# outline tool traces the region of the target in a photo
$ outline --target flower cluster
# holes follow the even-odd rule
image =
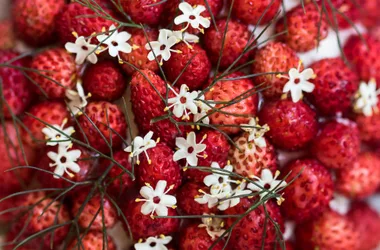
[[[245,131],[249,133],[248,141],[250,142],[253,141],[255,145],[256,145],[261,148],[267,147],[266,146],[266,141],[264,137],[263,138],[264,134],[270,130],[269,126],[266,124],[262,126],[259,125],[259,119],[257,118],[251,118],[248,124],[240,124],[241,128]]]
[[[149,164],[151,164],[151,161],[147,152],[147,150],[156,147],[157,143],[159,142],[159,138],[155,141],[152,139],[153,135],[153,131],[149,131],[143,138],[139,136],[136,136],[133,140],[132,144],[124,149],[125,152],[129,152],[130,154],[130,158],[134,157],[138,158],[136,162],[138,166],[140,163],[139,156],[142,152],[143,153],[145,154]]]
[[[354,111],[357,113],[361,113],[365,115],[366,116],[372,116],[374,112],[375,113],[379,112],[378,108],[378,104],[379,100],[378,95],[380,95],[380,89],[376,89],[377,87],[375,79],[371,79],[368,83],[368,84],[364,82],[361,82],[358,90],[355,96],[354,105]]]

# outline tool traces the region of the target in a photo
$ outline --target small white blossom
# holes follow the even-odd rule
[[[189,88],[186,84],[182,84],[180,88],[180,92],[178,93],[168,85],[169,87],[176,96],[168,99],[168,104],[172,104],[166,108],[164,109],[167,110],[173,108],[173,113],[177,118],[188,119],[191,112],[193,114],[198,114],[198,108],[195,100],[198,96],[198,92],[196,91],[189,92]],[[190,114],[188,111],[186,110],[190,110]]]
[[[219,199],[214,195],[209,194],[200,189],[201,190],[197,190],[203,195],[197,195],[194,199],[197,203],[202,204],[207,204],[209,209],[210,208],[211,208],[217,205],[218,205],[218,203]]]
[[[185,2],[183,2],[179,4],[179,9],[184,13],[178,16],[174,19],[174,23],[177,25],[184,23],[186,23],[186,27],[182,30],[186,30],[191,24],[192,28],[197,29],[204,33],[204,31],[202,27],[207,28],[209,28],[211,23],[209,19],[202,16],[200,14],[206,10],[205,6],[201,5],[194,6],[194,9],[189,3]]]
[[[80,169],[80,167],[76,162],[81,155],[81,151],[76,149],[77,150],[73,150],[69,151],[69,147],[65,145],[59,145],[58,148],[58,153],[51,151],[47,153],[47,156],[55,163],[50,163],[49,166],[51,167],[55,167],[54,174],[55,172],[54,178],[60,178],[57,176],[63,176],[64,173],[66,173],[71,177],[73,177],[73,174],[69,172],[69,170],[75,173],[79,173]]]
[[[194,48],[189,44],[192,43],[198,43],[199,41],[199,37],[195,35],[191,34],[187,32],[177,31],[171,31],[173,36],[174,35],[177,39],[177,43],[182,42],[180,41],[184,42],[190,49]]]
[[[223,198],[230,197],[232,194],[232,188],[230,184],[231,183],[237,183],[237,181],[231,180],[229,174],[229,173],[233,171],[233,166],[229,164],[228,164],[224,167],[222,172],[218,163],[216,162],[212,162],[211,167],[213,170],[212,174],[208,175],[204,177],[203,181],[206,186],[210,187],[210,194],[215,196],[218,198]]]
[[[161,180],[156,183],[156,187],[154,190],[148,183],[140,189],[140,194],[145,199],[139,199],[141,198],[136,199],[136,202],[144,202],[141,208],[141,213],[145,215],[150,214],[152,218],[155,212],[159,216],[168,216],[168,207],[175,209],[177,201],[175,197],[166,193],[173,189],[173,185],[171,186],[165,191],[167,184],[166,180]]]
[[[148,58],[151,62],[155,60],[155,57],[158,58],[161,56],[160,63],[161,65],[163,61],[167,61],[169,60],[171,56],[171,52],[180,53],[182,52],[178,50],[173,50],[172,47],[178,42],[176,36],[174,36],[170,30],[165,29],[161,29],[159,33],[158,41],[152,41],[146,44],[145,47],[148,50],[153,50],[148,53]]]
[[[91,37],[86,41],[84,37],[82,36],[78,37],[77,33],[73,31],[73,35],[77,38],[76,39],[75,43],[67,42],[65,45],[66,50],[71,53],[76,54],[76,58],[75,60],[76,64],[83,64],[86,59],[92,64],[96,64],[98,59],[96,53],[97,45],[91,44]]]
[[[221,211],[223,211],[231,207],[233,207],[240,203],[240,196],[247,195],[253,192],[250,190],[245,189],[247,185],[247,183],[243,180],[231,193],[233,194],[229,197],[225,197],[229,199],[226,199],[220,202],[219,203],[218,209]]]
[[[206,148],[206,144],[202,144],[202,143],[206,138],[206,134],[198,144],[196,141],[196,134],[193,132],[188,133],[188,134],[186,139],[182,137],[177,137],[176,140],[176,145],[178,149],[173,156],[173,160],[176,161],[183,159],[186,159],[186,166],[190,165],[191,166],[197,166],[198,162],[198,157],[207,157],[207,155],[203,154],[204,155],[200,155]]]
[[[173,237],[169,236],[160,235],[159,237],[155,236],[156,237],[151,237],[147,238],[144,242],[142,240],[135,244],[134,243],[134,248],[137,250],[165,250],[169,249],[165,246],[171,242],[172,238]]]
[[[222,234],[226,231],[222,228],[224,227],[224,223],[223,219],[214,217],[208,217],[210,218],[205,217],[203,218],[202,219],[202,224],[199,224],[198,228],[206,228],[206,230],[208,234],[211,238],[213,240],[222,236]],[[203,215],[207,215],[209,214],[205,214]]]
[[[264,137],[263,137],[265,133],[269,131],[269,126],[266,124],[262,126],[260,126],[258,122],[258,118],[251,118],[249,122],[249,124],[239,124],[242,126],[242,130],[243,130],[249,133],[248,141],[254,141],[255,145],[256,145],[261,148],[267,147],[266,146],[266,141]]]
[[[151,161],[147,152],[148,149],[156,147],[158,140],[157,141],[157,142],[152,139],[153,135],[153,131],[149,131],[143,138],[139,136],[136,136],[133,141],[131,145],[124,149],[125,152],[129,152],[132,158],[133,157],[137,157],[137,162],[135,162],[139,165],[140,163],[139,156],[143,151],[145,154],[149,164],[151,164]]]
[[[79,113],[80,113],[80,109],[86,107],[88,103],[87,100],[91,95],[90,93],[86,96],[83,89],[82,84],[79,80],[76,85],[76,91],[74,90],[66,90],[66,96],[69,100],[67,104],[69,111],[71,111],[74,116]]]
[[[67,118],[65,118],[62,123],[61,125],[52,125],[52,127],[46,126],[46,127],[42,129],[43,134],[45,134],[45,138],[47,141],[46,145],[49,146],[55,146],[59,144],[67,146],[72,143],[71,142],[70,138],[67,136],[71,136],[75,131],[73,127],[72,126],[65,128],[64,128],[67,122]]]
[[[354,111],[358,113],[362,113],[366,116],[372,116],[374,112],[376,113],[379,111],[377,106],[379,101],[378,95],[380,94],[380,89],[376,89],[376,80],[372,79],[366,84],[365,82],[361,82],[358,90],[355,96],[354,107]]]
[[[195,102],[198,108],[198,113],[194,114],[194,122],[201,122],[205,124],[209,124],[210,120],[208,115],[207,117],[207,113],[216,105],[213,103],[207,103],[207,105],[204,101],[205,99],[204,95],[201,95],[196,102]],[[201,91],[198,91],[198,95],[199,95]]]

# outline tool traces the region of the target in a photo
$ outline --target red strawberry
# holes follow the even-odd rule
[[[285,32],[285,34],[280,36],[280,40],[283,41],[289,45],[289,47],[298,52],[304,52],[308,51],[317,47],[319,41],[320,41],[327,37],[328,31],[328,24],[324,17],[321,18],[320,10],[316,7],[314,1],[303,6],[300,5],[287,12],[285,17],[280,20],[277,24],[276,29],[276,33]]]
[[[261,25],[265,24],[273,20],[279,10],[281,4],[281,0],[261,0],[257,1],[245,0],[234,0],[233,4],[232,12],[235,17],[239,19],[248,24],[256,25],[260,24]],[[231,3],[232,5],[232,0],[229,0],[228,9]]]
[[[343,29],[347,28],[352,27],[351,23],[347,21],[347,19],[354,23],[359,19],[359,15],[362,10],[359,9],[357,3],[355,3],[349,0],[331,0],[331,4],[336,10],[340,12],[341,13],[334,12],[334,11],[331,7],[329,2],[323,1],[322,0],[323,5],[321,5],[321,9],[323,7],[322,6],[326,8],[328,12],[328,17],[331,23],[332,28],[336,28],[336,21],[339,28]]]
[[[74,239],[73,241],[68,248],[68,250],[75,250],[79,249],[84,250],[94,250],[103,249],[104,244],[103,239],[104,241],[104,236],[102,232],[100,231],[90,231],[85,234],[86,235],[81,235],[81,240],[79,244],[77,239]],[[111,237],[107,236],[107,240],[106,247],[105,249],[110,250],[115,250],[117,249],[115,244]]]
[[[210,235],[208,233],[205,227],[200,228],[198,224],[190,224],[185,227],[181,230],[180,235],[179,250],[195,250],[210,249],[214,242],[218,237],[215,237],[215,239],[212,239]],[[221,240],[211,249],[216,250],[222,250],[224,246],[224,240]]]
[[[288,72],[292,68],[297,68],[300,62],[300,61],[297,55],[290,47],[283,43],[279,42],[270,42],[264,47],[258,50],[254,58],[254,61],[252,65],[252,69],[253,73],[258,74],[264,74],[254,77],[253,79],[257,85],[263,84],[263,87],[268,87],[262,92],[265,97],[270,98],[279,98],[283,93],[283,88],[288,80],[284,78],[280,78],[275,75],[277,74],[265,74],[268,72]],[[303,70],[302,64],[300,70]]]
[[[192,44],[191,48],[184,43],[180,43],[172,48],[174,50],[178,50],[182,53],[172,53],[171,57],[163,66],[165,74],[169,81],[174,82],[180,74],[181,75],[176,83],[177,87],[185,83],[191,90],[200,88],[204,82],[208,79],[211,68],[211,64],[207,56],[206,51],[202,47],[197,44]],[[182,74],[182,72],[185,68],[185,70]]]
[[[262,249],[269,250],[274,249],[274,245],[276,244],[276,232],[275,227],[269,219],[265,220],[266,216],[263,206],[259,206],[246,215],[240,222],[238,222],[232,231],[229,243],[229,249],[233,250],[248,249]],[[284,228],[283,220],[278,206],[272,201],[268,201],[265,205],[268,213],[272,220],[276,222],[282,232]],[[246,212],[254,203],[253,201],[243,197],[237,206],[227,209],[224,213],[227,215],[240,215]],[[230,217],[226,219],[226,228],[229,228],[237,218]],[[265,232],[265,239],[263,243],[263,234],[264,234]],[[266,220],[266,228],[263,227]],[[262,244],[264,244],[264,248],[262,248]]]
[[[119,67],[116,62],[110,61],[101,61],[96,64],[90,65],[85,72],[83,78],[83,85],[85,92],[90,92],[93,100],[97,100],[112,101],[119,99],[123,95],[126,88],[127,83]]]
[[[289,250],[295,250],[294,244],[288,241],[286,241],[286,248],[284,249]]]
[[[365,142],[372,143],[379,143],[380,141],[380,133],[378,133],[378,129],[380,126],[380,113],[374,113],[372,116],[368,116],[356,114],[355,118],[359,131],[360,135],[360,139]],[[380,101],[378,104],[378,108],[380,108]]]
[[[33,96],[33,92],[27,79],[23,74],[23,72],[15,68],[14,68],[4,66],[0,68],[0,76],[2,80],[2,93],[7,104],[8,105],[3,105],[2,109],[3,113],[6,118],[10,118],[14,115],[18,115],[22,113],[32,100]],[[0,51],[0,62],[4,63],[18,56],[18,54],[8,51]],[[21,67],[26,66],[26,59],[21,59],[23,60],[17,60],[11,64],[17,67]]]
[[[66,107],[62,102],[54,101],[45,101],[34,105],[28,111],[32,116],[26,115],[22,120],[23,124],[26,126],[27,130],[25,129],[22,130],[22,138],[25,143],[33,147],[39,147],[43,145],[45,140],[45,137],[41,130],[46,127],[48,127],[44,124],[55,125],[61,125],[65,119],[70,119],[70,115]],[[45,123],[43,123],[40,120],[44,121]]]
[[[367,27],[372,27],[380,24],[378,17],[380,13],[377,7],[380,2],[377,0],[359,0],[356,4],[355,6],[360,6],[359,12],[360,14],[360,21]]]
[[[296,241],[298,249],[303,249],[338,250],[357,250],[361,249],[359,243],[360,236],[355,224],[351,220],[349,217],[341,215],[333,211],[329,210],[324,212],[321,216],[303,224],[299,224],[296,229]]]
[[[352,98],[357,90],[359,85],[359,80],[356,74],[350,69],[347,66],[341,58],[335,58],[331,59],[323,59],[310,66],[314,71],[317,77],[310,81],[315,84],[315,90],[310,94],[313,102],[320,112],[327,115],[333,115],[340,112],[346,112],[350,109]],[[334,98],[330,97],[334,96]]]
[[[362,80],[368,82],[371,78],[375,78],[379,87],[380,84],[380,61],[377,56],[380,52],[380,39],[377,39],[369,35],[364,35],[365,44],[359,36],[355,35],[350,37],[346,43],[344,47],[344,51],[345,55],[354,67],[354,69],[360,78]]]
[[[132,67],[127,64],[131,64],[139,69],[148,69],[154,72],[158,71],[159,67],[156,61],[150,61],[147,57],[150,51],[146,50],[145,45],[150,41],[157,41],[158,37],[158,31],[155,29],[145,29],[145,34],[143,29],[134,29],[130,32],[132,36],[129,41],[128,39],[129,44],[138,46],[138,49],[133,49],[131,53],[120,53],[121,59],[127,63],[122,63],[122,67],[127,74],[133,74],[136,70]],[[146,37],[145,35],[146,32]]]
[[[122,144],[126,131],[127,127],[127,123],[125,119],[124,115],[120,108],[114,104],[104,101],[100,101],[98,102],[92,102],[87,105],[84,111],[85,115],[81,115],[78,119],[80,128],[82,129],[78,129],[78,133],[80,130],[80,137],[85,140],[88,139],[90,145],[96,149],[102,152],[106,152],[110,151],[110,147],[116,148]],[[110,138],[110,137],[112,137],[112,142]]]
[[[336,187],[338,191],[344,194],[349,197],[356,198],[364,198],[369,196],[375,192],[380,186],[380,158],[374,153],[361,153],[358,157],[356,161],[352,161],[348,168],[337,171],[336,179]]]
[[[75,86],[76,80],[76,66],[74,58],[63,48],[55,48],[51,49],[48,49],[36,55],[33,59],[30,66],[32,69],[37,71],[40,73],[34,72],[28,72],[31,79],[36,86],[35,87],[36,92],[41,95],[46,95],[50,98],[64,98],[66,89],[71,89]]]
[[[22,198],[21,199],[19,198],[23,196],[16,196],[4,200],[0,202],[0,210],[2,213],[0,216],[0,222],[4,224],[7,223],[11,224],[10,223],[18,214],[20,211],[19,209],[15,210],[13,210],[19,203]],[[0,199],[2,199],[6,197],[8,195],[0,195]],[[7,212],[5,211],[8,210]]]
[[[270,128],[269,132],[267,132],[268,137],[271,139],[272,143],[281,148],[291,150],[299,149],[305,147],[315,136],[318,130],[318,125],[315,112],[307,105],[301,101],[294,103],[290,100],[278,100],[265,104],[262,109],[259,115],[261,124],[268,124]]]
[[[121,0],[120,2],[121,6],[127,15],[129,15],[134,22],[139,23],[146,24],[152,26],[156,26],[159,24],[161,15],[164,10],[166,3],[161,1],[153,0]]]
[[[181,171],[180,167],[177,162],[174,161],[173,158],[174,153],[172,149],[163,143],[159,143],[153,148],[146,150],[149,157],[148,160],[145,154],[141,154],[140,157],[141,162],[137,168],[138,181],[141,187],[147,183],[154,187],[158,181],[163,180],[167,181],[167,186],[173,185],[172,189],[175,191],[180,185],[182,180],[181,175]]]
[[[55,32],[56,28],[55,19],[58,14],[65,5],[65,0],[16,0],[12,2],[12,13],[14,28],[18,37],[27,43],[33,46],[41,46],[46,45],[52,42],[56,39]]]
[[[14,48],[15,44],[16,44],[16,40],[13,27],[11,20],[5,19],[0,21],[0,50],[5,50]]]
[[[255,88],[251,80],[247,78],[232,80],[227,80],[232,78],[245,77],[243,73],[238,72],[227,75],[215,83],[216,84],[205,93],[205,99],[220,102],[229,102],[238,97],[233,105],[222,104],[218,104],[214,107],[221,110],[222,112],[217,111],[210,115],[210,123],[227,133],[231,134],[235,134],[240,131],[240,127],[232,127],[242,124],[247,124],[250,118],[255,115],[258,109],[258,97],[256,93]],[[245,114],[245,117],[241,116]],[[210,78],[209,85],[211,82]]]
[[[248,26],[237,21],[233,20],[229,20],[227,30],[226,32],[227,19],[221,19],[216,22],[217,30],[214,25],[207,29],[204,37],[205,45],[206,50],[210,57],[210,58],[214,65],[217,65],[220,56],[220,52],[223,48],[222,56],[220,62],[220,68],[223,69],[227,68],[233,63],[240,57],[239,61],[234,64],[235,67],[246,63],[255,52],[254,47],[255,46],[254,37],[250,31],[248,30]],[[243,54],[245,48],[251,48],[251,50],[246,52]],[[225,40],[223,45],[223,39]]]
[[[225,136],[219,132],[215,130],[204,130],[197,134],[197,142],[199,142],[204,138],[202,144],[206,144],[206,149],[202,152],[208,156],[206,158],[198,157],[198,166],[202,166],[204,167],[211,166],[211,162],[217,162],[222,169],[227,163],[228,151],[230,150],[230,146]],[[187,178],[193,180],[202,182],[205,176],[209,175],[211,172],[206,172],[194,169],[187,169],[184,173]]]
[[[355,162],[360,151],[360,145],[359,134],[356,126],[352,123],[347,125],[341,123],[335,122],[330,122],[324,125],[314,140],[312,148],[313,153],[317,159],[323,163],[327,167],[338,169],[349,168],[353,162]]]
[[[323,211],[327,209],[330,201],[333,195],[334,185],[331,174],[329,172],[324,166],[317,161],[312,159],[305,159],[303,160],[297,160],[287,165],[283,171],[282,169],[282,176],[284,177],[289,174],[288,178],[286,179],[287,183],[293,182],[284,189],[283,197],[285,200],[281,206],[282,211],[287,218],[298,222],[302,222],[320,215]]]

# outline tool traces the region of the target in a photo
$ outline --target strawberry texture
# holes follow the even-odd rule
[[[282,0],[233,0],[232,14],[237,18],[248,24],[257,25],[263,25],[268,23],[273,20],[279,10]],[[232,4],[232,0],[229,0],[228,8]]]
[[[166,2],[162,2],[155,0],[121,0],[120,3],[122,8],[126,14],[130,16],[132,20],[136,23],[140,23],[145,24],[152,26],[156,26],[159,24],[162,13],[166,5]]]
[[[13,27],[12,21],[8,19],[3,19],[5,20],[0,20],[0,50],[6,50],[14,48],[16,41],[15,35]]]
[[[179,245],[180,245],[179,249],[182,250],[195,250],[210,249],[214,242],[208,233],[205,228],[199,228],[199,224],[190,224],[182,229],[180,233],[180,240]],[[224,246],[224,240],[220,240],[212,249],[217,250],[222,250]]]
[[[106,243],[102,242],[104,241],[104,236],[102,232],[100,231],[92,230],[83,235],[82,233],[80,242],[79,244],[77,239],[74,239],[70,245],[69,244],[68,250],[77,250],[80,245],[80,249],[85,250],[92,250],[103,249],[104,244],[106,244],[106,249],[109,250],[115,250],[117,249],[115,244],[112,238],[108,236],[107,235],[107,239]]]

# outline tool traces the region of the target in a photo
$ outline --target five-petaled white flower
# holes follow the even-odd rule
[[[223,219],[215,217],[205,217],[203,218],[202,219],[202,224],[199,224],[198,228],[206,228],[206,230],[208,234],[211,238],[213,240],[220,237],[226,231],[222,228],[224,227],[224,223]],[[209,214],[203,214],[207,216]],[[212,214],[211,214],[212,216],[214,215]]]
[[[141,208],[141,213],[145,215],[150,214],[152,218],[155,212],[158,216],[168,216],[168,207],[175,209],[177,201],[175,197],[166,193],[173,189],[173,185],[171,186],[165,191],[167,184],[166,180],[161,180],[157,182],[155,189],[153,189],[148,183],[140,189],[140,194],[144,199],[137,198],[135,201],[138,202],[144,202]]]
[[[107,45],[108,53],[109,51],[110,56],[115,57],[117,56],[120,63],[122,63],[122,61],[119,55],[120,52],[127,53],[131,53],[133,47],[127,41],[131,38],[131,34],[125,31],[123,31],[119,33],[115,26],[111,25],[109,28],[109,33],[107,34],[102,34],[97,36],[98,41],[102,43]],[[103,28],[103,33],[105,32],[105,28]]]
[[[172,47],[178,42],[176,36],[174,36],[170,30],[165,29],[161,29],[159,33],[158,41],[152,41],[146,44],[145,47],[147,50],[151,50],[148,55],[148,59],[151,61],[155,60],[155,57],[158,58],[161,56],[160,63],[161,65],[163,61],[167,61],[169,60],[171,56],[171,52],[180,53],[182,52],[178,50],[173,50]]]
[[[248,185],[248,189],[250,189],[255,192],[260,192],[260,199],[264,198],[267,195],[271,193],[275,193],[280,189],[286,186],[287,184],[285,180],[276,180],[280,173],[281,172],[277,171],[276,172],[274,177],[272,173],[269,169],[263,169],[261,174],[261,178],[256,177],[252,177],[257,180],[253,182],[255,183],[249,183]],[[279,205],[283,202],[283,198],[280,196],[281,197],[277,197],[277,202]]]
[[[372,116],[374,112],[378,112],[379,111],[377,106],[379,101],[378,95],[380,94],[380,89],[376,89],[376,83],[375,79],[371,79],[367,85],[365,82],[361,82],[358,90],[355,96],[354,107],[354,111],[358,113],[362,113],[366,116]]]
[[[86,107],[88,103],[87,100],[90,96],[91,98],[91,93],[88,93],[87,96],[85,95],[81,81],[78,81],[76,85],[76,91],[74,90],[66,90],[66,96],[69,100],[67,104],[68,106],[69,111],[71,111],[74,116],[80,112],[80,109]]]
[[[240,124],[241,128],[245,131],[249,133],[248,142],[253,141],[258,147],[262,148],[266,147],[266,141],[264,137],[263,137],[265,133],[269,131],[269,126],[266,124],[262,126],[260,126],[258,122],[259,122],[258,118],[251,118],[248,124]]]
[[[54,152],[51,151],[47,153],[47,156],[55,163],[49,163],[50,168],[51,167],[55,167],[55,169],[54,174],[55,172],[54,178],[60,178],[57,176],[63,176],[64,173],[66,173],[71,177],[73,177],[73,174],[69,172],[69,170],[75,173],[79,173],[80,169],[80,167],[76,162],[81,155],[81,151],[76,149],[74,150],[69,151],[69,147],[60,144],[58,147],[58,153]]]
[[[189,119],[189,113],[195,114],[199,113],[198,112],[198,108],[195,100],[198,96],[198,92],[196,91],[189,92],[189,88],[186,84],[182,84],[180,88],[180,92],[178,93],[168,85],[168,86],[176,96],[168,99],[168,104],[172,104],[166,108],[164,109],[167,110],[173,108],[173,113],[177,118],[188,119]],[[188,110],[190,110],[190,113],[187,111]]]
[[[240,203],[240,197],[246,195],[250,194],[253,192],[250,190],[245,189],[247,185],[247,184],[244,179],[232,192],[232,195],[229,197],[225,197],[229,199],[227,199],[220,201],[218,206],[217,208],[221,211],[223,211],[231,207],[233,207]]]
[[[313,83],[309,82],[310,79],[314,79],[316,76],[313,70],[314,69],[308,68],[306,69],[301,72],[300,73],[300,68],[302,63],[300,60],[300,62],[297,69],[295,68],[290,69],[288,73],[289,77],[287,76],[283,76],[279,75],[278,77],[282,78],[286,78],[290,80],[284,85],[283,89],[283,93],[288,93],[290,90],[292,101],[295,102],[295,103],[302,99],[303,95],[303,91],[309,93],[310,93],[314,90],[315,86]]]
[[[206,148],[206,144],[202,144],[202,143],[206,138],[206,134],[198,144],[196,141],[196,134],[193,132],[191,132],[187,134],[187,138],[179,137],[176,138],[176,145],[178,149],[173,156],[173,160],[176,161],[183,159],[186,159],[186,166],[190,165],[191,166],[197,166],[198,162],[198,157],[202,157],[206,158],[207,156],[206,154],[200,155],[199,153],[203,152]]]
[[[147,152],[148,149],[156,147],[157,143],[160,140],[158,139],[157,138],[157,142],[152,139],[153,135],[153,131],[149,131],[143,138],[139,136],[136,136],[133,141],[131,145],[124,149],[125,152],[131,152],[130,156],[133,157],[137,157],[137,162],[135,162],[139,165],[140,163],[139,156],[143,151],[145,154],[149,164],[151,164],[151,161]]]
[[[134,244],[134,248],[137,250],[166,250],[168,249],[165,245],[169,244],[171,242],[172,238],[173,237],[169,236],[160,235],[159,237],[155,236],[156,237],[148,237],[144,243],[141,239],[138,243]]]
[[[195,201],[200,204],[208,204],[208,208],[211,208],[217,205],[218,205],[218,203],[219,199],[214,195],[209,194],[204,191],[200,189],[201,190],[197,190],[203,195],[196,195],[194,198]]]
[[[204,31],[202,27],[207,28],[209,28],[211,23],[209,19],[202,16],[201,15],[202,12],[206,10],[205,6],[202,5],[194,6],[194,8],[188,3],[187,2],[183,2],[179,4],[179,9],[184,13],[178,16],[174,19],[174,23],[177,25],[184,23],[187,23],[185,28],[182,30],[186,30],[191,24],[192,28],[197,29],[204,33]]]
[[[231,179],[230,178],[230,174],[233,170],[233,166],[229,164],[226,165],[222,170],[217,162],[212,162],[211,166],[212,170],[212,174],[208,175],[204,177],[203,181],[206,186],[210,187],[210,194],[218,198],[219,199],[221,199],[232,196],[232,188],[230,184],[233,183],[237,183],[239,182]]]
[[[83,64],[86,59],[92,64],[96,64],[98,59],[97,58],[96,52],[97,48],[97,45],[91,44],[91,36],[86,42],[86,39],[82,36],[78,37],[77,33],[73,31],[73,35],[77,38],[76,39],[75,43],[67,42],[65,45],[65,47],[68,52],[76,54],[76,58],[75,60],[76,64]]]
[[[198,108],[198,113],[194,114],[194,122],[201,122],[205,124],[209,124],[210,120],[208,115],[207,117],[207,113],[216,105],[213,103],[206,102],[208,103],[206,103],[204,95],[201,95],[196,102],[195,102]],[[198,91],[198,96],[200,92],[201,91]]]
[[[59,144],[68,146],[71,142],[71,139],[68,137],[70,136],[75,132],[74,128],[72,126],[65,128],[64,128],[67,122],[67,118],[65,119],[64,119],[61,125],[52,125],[52,127],[46,126],[46,127],[42,129],[43,134],[45,134],[45,138],[47,141],[46,145],[49,146],[55,146]]]

